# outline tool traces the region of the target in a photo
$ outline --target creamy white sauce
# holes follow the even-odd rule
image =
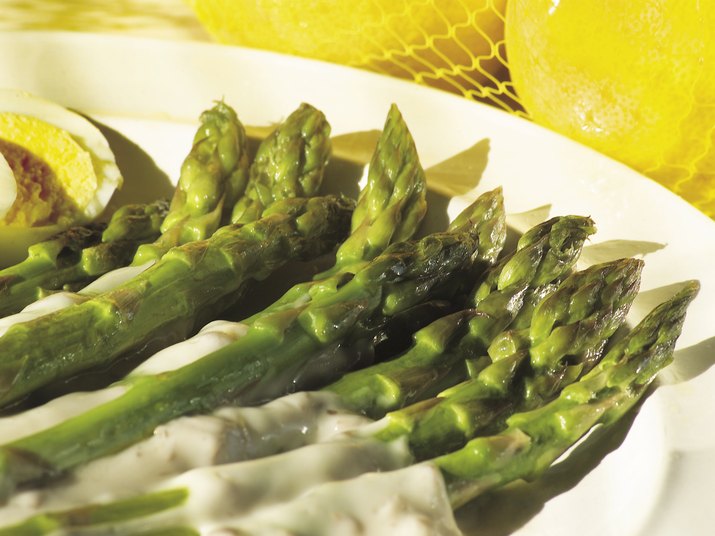
[[[0,512],[0,520],[5,524],[19,521],[38,512],[62,509],[97,501],[109,501],[148,490],[162,481],[193,469],[259,458],[296,449],[304,445],[326,442],[370,421],[364,417],[352,414],[343,408],[337,396],[331,393],[313,392],[302,392],[283,397],[258,408],[222,408],[210,415],[179,418],[157,428],[152,437],[120,452],[94,461],[76,470],[63,479],[39,489],[20,492],[12,497]]]
[[[85,412],[90,407],[97,406],[119,397],[126,391],[126,387],[119,385],[109,388],[94,392],[78,392],[55,399],[41,406],[27,410],[17,414],[0,418],[0,444],[5,444],[20,438],[33,434],[57,424],[65,420]]]
[[[380,441],[361,439],[314,444],[281,454],[251,461],[193,470],[167,482],[160,489],[190,489],[190,496],[184,505],[137,526],[144,526],[189,523],[200,530],[205,531],[251,514],[255,511],[292,501],[304,494],[305,490],[325,483],[353,478],[365,472],[394,470],[403,467],[410,462],[411,457],[404,442],[385,443]]]
[[[145,271],[155,263],[155,261],[151,261],[138,266],[129,266],[116,269],[104,274],[78,292],[79,294],[92,296],[113,290]]]
[[[250,534],[254,536],[283,536],[300,535],[325,536],[459,536],[461,533],[453,516],[442,477],[438,469],[430,464],[420,464],[403,469],[387,472],[370,472],[352,479],[315,485],[289,502],[285,502],[258,509],[247,515],[239,515],[223,522],[218,521],[202,527],[201,534],[207,536],[233,536],[239,534]]]
[[[107,273],[77,292],[68,292],[64,291],[53,293],[30,304],[18,313],[0,318],[0,337],[5,334],[10,327],[16,324],[33,320],[76,304],[81,303],[96,295],[112,290],[149,268],[155,261],[138,266],[132,266],[120,268]]]
[[[47,296],[28,305],[21,311],[15,314],[0,318],[0,336],[4,335],[10,327],[16,324],[33,320],[40,317],[68,307],[72,305],[86,301],[87,297],[71,292],[59,292]]]
[[[202,328],[197,335],[187,340],[164,349],[156,353],[133,371],[130,376],[156,374],[177,369],[190,364],[199,359],[237,340],[248,332],[248,325],[240,323],[219,320],[211,322]]]

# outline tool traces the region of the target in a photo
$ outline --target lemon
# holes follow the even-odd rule
[[[497,42],[503,41],[503,16],[505,0],[189,0],[198,18],[212,35],[220,42],[270,50],[364,68],[458,90],[493,77],[504,65]]]
[[[506,42],[511,77],[522,104],[534,120],[617,159],[661,182],[711,216],[715,216],[715,2],[694,2],[686,0],[510,0],[507,9]]]
[[[109,144],[99,130],[88,119],[57,104],[20,91],[0,89],[0,202],[0,267],[12,264],[23,258],[29,245],[70,226],[94,220],[103,211],[114,192],[122,184],[122,178]]]

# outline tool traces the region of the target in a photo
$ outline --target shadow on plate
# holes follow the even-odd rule
[[[581,260],[589,265],[613,261],[621,258],[632,257],[642,257],[663,249],[667,245],[655,242],[617,239],[619,240],[609,240],[584,246]]]
[[[121,189],[116,192],[105,210],[105,214],[111,214],[118,208],[129,203],[150,203],[159,199],[172,197],[174,186],[165,172],[158,167],[150,155],[132,141],[117,131],[91,118],[87,118],[100,130],[107,140],[115,156],[117,164],[124,178],[124,183]]]
[[[485,138],[479,141],[470,147],[430,167],[425,170],[428,185],[427,200],[428,211],[420,228],[419,234],[422,235],[447,228],[450,222],[449,207],[453,197],[460,197],[473,191],[479,184],[487,165],[490,146],[490,140]]]

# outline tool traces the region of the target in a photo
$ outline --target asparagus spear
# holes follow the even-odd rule
[[[425,175],[420,163],[414,142],[407,126],[397,107],[393,105],[389,110],[384,127],[370,162],[366,186],[362,189],[352,218],[350,235],[338,248],[334,265],[324,272],[316,275],[311,281],[295,285],[278,300],[258,315],[291,307],[310,299],[311,294],[335,291],[337,281],[345,274],[354,273],[385,250],[387,246],[396,241],[408,239],[415,233],[426,211],[426,194]],[[491,218],[494,226],[502,226],[501,234],[505,235],[503,208],[503,198],[500,191],[495,193],[491,210],[500,216]],[[492,239],[491,244],[499,242]],[[494,236],[500,236],[497,230]]]
[[[129,264],[139,245],[156,239],[160,234],[159,227],[169,208],[164,200],[153,203],[144,205],[136,204],[124,206],[115,212],[107,225],[97,223],[68,229],[44,241],[28,247],[28,256],[24,261],[0,271],[0,317],[15,313],[49,292],[65,288],[69,285],[85,284],[95,278],[116,268]]]
[[[699,284],[689,281],[672,299],[659,306],[626,336],[615,344],[597,366],[577,382],[565,388],[558,397],[541,408],[512,415],[505,430],[497,435],[475,439],[459,450],[422,463],[436,466],[444,478],[451,504],[455,509],[484,492],[519,478],[535,478],[548,469],[553,462],[597,424],[610,425],[623,416],[642,396],[658,372],[672,361],[674,347],[681,330],[687,307],[698,292]],[[63,511],[38,514],[18,524],[0,530],[0,535],[49,534],[55,530],[69,530],[81,527],[116,530],[134,526],[132,520],[149,519],[155,514],[179,509],[187,502],[194,490],[187,488],[163,487],[148,493],[106,504],[97,503]],[[189,535],[194,529],[186,517],[177,514],[165,519],[166,529],[152,522],[150,532],[165,530],[171,535],[175,522],[188,524],[177,525]]]
[[[435,456],[463,446],[470,439],[487,431],[498,429],[505,416],[521,409],[538,407],[557,394],[561,388],[577,379],[585,361],[601,354],[606,343],[624,321],[627,312],[638,291],[643,262],[632,258],[596,265],[568,277],[553,294],[544,299],[535,309],[528,335],[515,336],[513,332],[505,331],[494,339],[500,353],[492,352],[494,361],[471,379],[445,390],[438,397],[388,414],[376,436],[385,441],[407,435],[412,453],[419,459]],[[548,368],[530,368],[528,361],[536,358],[554,363]],[[505,340],[511,344],[498,346]],[[558,338],[559,344],[549,343]]]
[[[330,128],[322,112],[307,104],[303,103],[276,129],[260,144],[250,169],[248,183],[245,194],[236,201],[234,206],[226,206],[232,223],[247,223],[256,220],[268,206],[279,200],[297,197],[309,197],[315,195],[320,187],[325,168],[331,151]]]
[[[238,290],[245,281],[264,278],[273,270],[291,259],[313,257],[331,250],[344,235],[350,210],[350,204],[334,197],[286,200],[267,209],[265,217],[249,225],[224,227],[208,240],[192,242],[171,250],[159,262],[124,285],[79,304],[10,328],[0,340],[0,402],[8,403],[51,381],[68,377],[94,366],[107,364],[129,349],[146,342],[163,330],[179,321],[190,324],[195,316]]]
[[[419,160],[413,139],[397,106],[393,104],[389,110],[383,130],[369,164],[367,182],[360,194],[351,222],[351,234],[336,253],[336,263],[330,270],[317,275],[315,279],[321,279],[362,266],[383,252],[389,244],[410,239],[417,229],[427,211],[425,174]]]
[[[307,303],[315,295],[323,295],[336,291],[342,280],[365,266],[393,242],[410,238],[416,231],[426,211],[426,192],[425,177],[412,136],[397,106],[392,104],[369,165],[366,186],[361,190],[351,223],[351,234],[337,249],[334,266],[314,276],[311,281],[296,284],[277,301],[244,322],[250,323],[268,313]],[[358,339],[350,339],[323,350],[311,361],[299,375],[304,389],[317,383],[308,379],[317,375],[324,380],[323,368],[342,370],[338,364],[372,362],[380,353],[393,352],[405,346],[405,334],[413,332],[447,308],[444,302],[433,302],[419,305],[387,318],[384,325],[371,327],[370,336],[361,335]],[[506,231],[502,192],[499,188],[487,194],[471,210],[472,219],[482,221],[480,247],[492,249],[480,251],[480,258],[492,263],[503,246]],[[399,326],[406,327],[398,338],[393,335]],[[385,343],[389,332],[391,336],[389,344]]]
[[[489,270],[483,282],[476,285],[470,300],[471,308],[437,320],[415,334],[413,347],[396,359],[365,369],[350,373],[327,388],[336,393],[350,406],[376,419],[431,392],[448,376],[455,366],[469,359],[478,358],[485,352],[492,339],[516,317],[526,293],[563,276],[576,262],[584,242],[594,230],[591,219],[575,216],[551,219],[535,227],[524,234],[517,246],[517,250]]]
[[[396,283],[413,280],[415,285],[437,273],[447,271],[459,276],[460,271],[471,267],[477,247],[481,222],[467,219],[464,225],[451,231],[427,236],[419,241],[394,244],[332,293],[314,296],[312,300],[293,309],[268,313],[253,321],[245,335],[234,342],[187,365],[157,375],[131,375],[123,382],[128,389],[122,396],[54,426],[0,447],[0,489],[8,493],[18,484],[57,474],[77,465],[127,446],[151,434],[157,425],[186,413],[205,412],[227,403],[256,403],[276,396],[290,387],[292,374],[322,348],[328,347],[360,328],[360,321],[374,314],[381,314],[385,300]],[[159,264],[177,255],[169,252]],[[214,237],[225,236],[226,232],[220,231]],[[250,263],[251,253],[243,258]],[[239,229],[253,229],[252,224]]]
[[[253,317],[243,321],[249,323],[265,314],[307,303],[313,296],[336,292],[341,281],[365,266],[393,242],[409,238],[416,232],[426,211],[425,173],[420,164],[415,145],[408,128],[397,106],[392,105],[370,162],[366,184],[360,193],[357,206],[351,222],[351,234],[337,249],[334,266],[314,276],[312,280],[295,285],[278,300]],[[348,366],[357,367],[398,351],[409,344],[408,335],[452,306],[443,301],[432,301],[408,308],[371,327],[368,332],[342,341],[320,351],[296,376],[296,388],[308,388],[325,383],[325,369],[333,370],[337,374]],[[502,191],[498,189],[486,194],[470,211],[473,221],[480,221],[480,258],[492,263],[503,246],[506,233]]]
[[[699,290],[697,282],[690,282],[671,299],[657,307],[624,338],[613,346],[600,363],[580,380],[565,388],[557,398],[540,408],[511,416],[504,431],[494,436],[473,439],[461,450],[433,459],[445,478],[452,505],[456,508],[484,492],[519,478],[534,478],[543,472],[559,457],[597,424],[613,424],[635,405],[660,370],[672,361],[674,346],[680,334],[687,307]]]
[[[145,244],[139,247],[133,260],[133,265],[140,265],[159,258],[172,247],[209,237],[222,225],[228,223],[228,216],[234,204],[245,192],[248,174],[248,146],[246,132],[232,108],[223,102],[218,102],[215,106],[201,114],[199,127],[194,137],[192,148],[182,164],[179,180],[172,199],[169,212],[161,225],[161,236],[151,244]]]

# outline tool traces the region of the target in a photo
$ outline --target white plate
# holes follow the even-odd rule
[[[628,254],[644,254],[643,292],[634,306],[630,319],[636,320],[674,291],[676,282],[699,278],[703,291],[691,307],[674,364],[665,372],[659,388],[645,401],[634,421],[616,429],[608,438],[594,437],[539,483],[518,486],[476,501],[458,514],[468,533],[490,534],[549,535],[706,535],[715,528],[715,510],[710,506],[715,473],[715,428],[712,424],[715,383],[715,347],[712,314],[715,301],[715,223],[661,187],[629,169],[571,141],[495,109],[409,83],[346,68],[262,52],[211,45],[62,33],[0,33],[0,86],[21,88],[80,110],[116,132],[109,134],[129,183],[120,200],[153,197],[168,190],[187,151],[199,112],[223,97],[249,126],[277,122],[305,100],[325,111],[336,135],[381,128],[390,103],[397,103],[412,130],[424,165],[430,167],[472,147],[452,166],[441,166],[429,175],[436,189],[464,195],[451,204],[451,214],[472,197],[471,184],[480,192],[503,184],[508,212],[541,216],[571,213],[593,216],[599,230],[585,254],[591,262]],[[511,217],[514,226],[525,218]]]

